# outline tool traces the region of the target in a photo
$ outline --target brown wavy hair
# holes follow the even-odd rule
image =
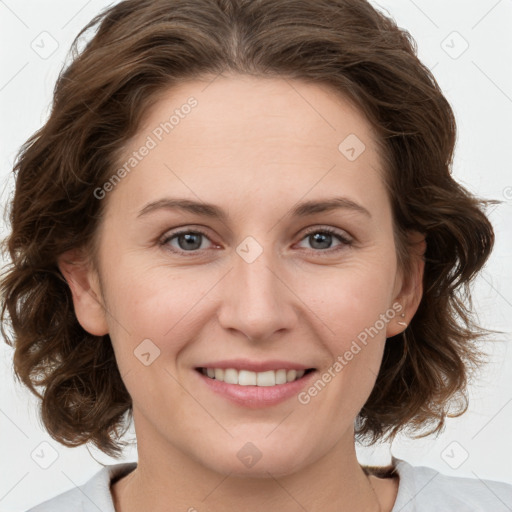
[[[494,242],[493,229],[484,212],[487,201],[476,198],[452,179],[451,170],[456,134],[455,116],[430,70],[418,60],[416,44],[408,32],[363,0],[125,0],[102,12],[82,30],[73,43],[71,62],[63,69],[56,84],[49,121],[20,148],[14,167],[16,183],[8,217],[12,228],[2,247],[10,259],[1,281],[2,302],[1,319],[9,315],[10,333],[1,327],[7,343],[14,348],[14,375],[41,399],[41,417],[50,435],[64,445],[75,446],[90,442],[109,455],[120,455],[133,406],[117,367],[109,336],[95,336],[85,331],[77,321],[69,288],[57,265],[57,257],[72,248],[84,247],[93,252],[105,202],[94,199],[93,191],[106,182],[115,170],[122,147],[139,129],[144,114],[163,92],[178,83],[226,72],[263,77],[282,77],[329,85],[357,107],[374,127],[382,150],[386,181],[392,205],[399,264],[407,270],[411,247],[406,246],[409,229],[426,235],[424,292],[418,309],[406,331],[388,340],[376,385],[357,418],[356,435],[371,444],[387,436],[393,438],[403,429],[423,435],[441,431],[446,415],[461,415],[467,408],[467,380],[484,360],[474,341],[485,332],[472,321],[470,282],[487,260]]]

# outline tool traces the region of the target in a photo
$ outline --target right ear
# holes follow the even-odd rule
[[[100,336],[107,334],[109,331],[107,321],[107,312],[104,305],[99,284],[99,279],[96,270],[92,268],[89,259],[85,257],[80,249],[73,249],[60,255],[57,262],[60,270],[67,282],[71,291],[76,316],[83,329],[93,335]]]

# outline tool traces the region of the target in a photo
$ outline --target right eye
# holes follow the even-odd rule
[[[168,247],[173,252],[180,254],[193,252],[194,253],[200,250],[204,250],[203,243],[205,238],[209,240],[205,232],[197,230],[189,230],[182,230],[175,232],[168,233],[160,243],[160,245]]]

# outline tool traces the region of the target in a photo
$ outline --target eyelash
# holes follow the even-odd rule
[[[310,235],[315,233],[330,234],[337,238],[341,243],[341,245],[335,248],[320,250],[322,249],[306,249],[307,252],[312,253],[322,253],[324,254],[336,252],[352,245],[353,241],[332,228],[328,227],[315,227],[307,230],[301,239],[301,241]],[[181,255],[190,254],[184,257],[189,257],[197,255],[201,250],[188,251],[180,250],[173,248],[169,245],[170,241],[184,234],[199,234],[209,239],[208,235],[200,229],[189,229],[185,230],[181,230],[170,234],[164,237],[159,243],[159,245],[167,247],[171,252]]]

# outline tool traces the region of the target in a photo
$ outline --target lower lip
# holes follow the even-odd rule
[[[244,386],[235,384],[231,384],[208,377],[196,370],[193,370],[212,391],[239,405],[249,408],[259,408],[266,407],[278,404],[298,394],[314,377],[317,372],[313,371],[305,375],[301,378],[295,381],[283,384],[272,386]]]

